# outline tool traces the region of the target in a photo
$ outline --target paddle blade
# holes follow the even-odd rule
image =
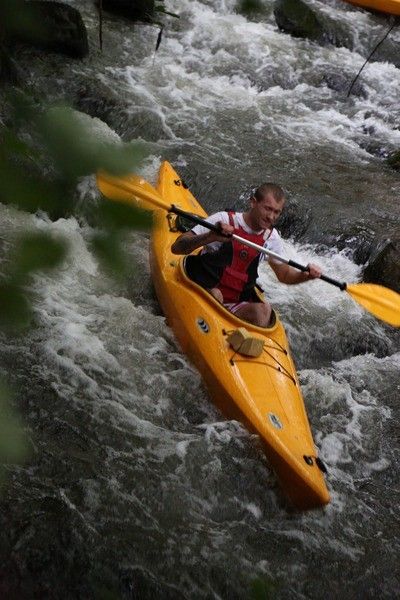
[[[169,210],[170,206],[162,198],[155,188],[143,178],[137,175],[130,175],[122,177],[118,177],[112,176],[103,172],[99,172],[96,178],[98,187],[101,193],[106,197],[113,200],[121,202],[125,202],[138,208],[152,211],[159,208]]]
[[[346,291],[362,306],[375,316],[380,319],[396,327],[400,327],[400,295],[392,290],[382,286],[374,284],[362,284],[347,285]]]

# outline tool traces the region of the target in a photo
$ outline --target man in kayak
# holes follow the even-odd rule
[[[224,211],[215,213],[206,219],[210,223],[219,225],[220,233],[213,232],[201,225],[197,225],[177,238],[171,248],[174,254],[189,254],[203,246],[201,253],[188,256],[185,263],[186,272],[191,279],[206,289],[219,301],[238,317],[261,327],[267,327],[271,317],[271,306],[266,302],[261,302],[254,289],[258,275],[258,265],[261,257],[265,256],[258,251],[236,240],[230,239],[233,233],[278,254],[282,254],[282,240],[274,225],[284,208],[285,198],[282,188],[274,183],[263,183],[250,199],[250,207],[246,212],[240,213]],[[313,264],[308,264],[308,271],[302,272],[270,256],[268,260],[279,281],[286,284],[299,284],[320,277],[321,269]]]

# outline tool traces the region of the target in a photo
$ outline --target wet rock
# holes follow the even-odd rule
[[[322,82],[329,88],[340,93],[347,94],[349,89],[352,84],[352,80],[348,75],[341,73],[325,73],[322,78]],[[352,87],[351,91],[351,95],[363,98],[366,98],[368,94],[366,88],[358,78]]]
[[[19,73],[18,68],[15,62],[11,57],[8,51],[5,47],[0,45],[0,84],[9,83],[13,85],[17,85],[20,81]]]
[[[311,211],[295,200],[289,200],[287,203],[283,212],[276,225],[277,228],[284,237],[292,237],[296,239],[300,239],[304,235],[307,230],[311,220]]]
[[[361,148],[373,156],[384,159],[389,155],[389,149],[378,140],[372,140],[369,138],[366,138],[356,141]]]
[[[123,108],[119,99],[113,95],[109,88],[102,86],[100,82],[97,86],[85,86],[80,88],[73,103],[74,107],[78,110],[85,113],[90,116],[98,118],[114,129],[118,133],[120,133],[115,125],[116,116]]]
[[[349,250],[355,263],[359,265],[363,265],[367,263],[372,251],[374,243],[374,231],[358,225],[354,223],[353,227],[349,227],[347,231],[335,238],[333,237],[328,243],[328,245],[336,247],[340,251]]]
[[[400,293],[400,239],[394,239],[392,240],[386,240],[380,243],[371,254],[367,265],[363,274],[363,281],[380,284],[395,290]]]
[[[318,11],[303,0],[276,0],[274,8],[274,15],[279,28],[296,37],[305,38],[309,39],[323,45],[332,44],[338,47],[342,46],[353,49],[353,37],[350,28],[346,23],[337,21],[330,19],[324,14]]]
[[[307,38],[322,44],[329,42],[323,24],[314,11],[306,3],[301,0],[276,0],[274,7],[274,14],[278,27],[284,31],[296,37]]]
[[[389,37],[382,42],[373,54],[370,61],[381,62],[388,62],[396,66],[396,67],[400,67],[400,43]],[[370,52],[373,50],[384,36],[389,26],[382,26],[382,35],[372,42]]]
[[[119,98],[111,92],[109,88],[103,87],[99,83],[98,87],[92,86],[85,86],[80,89],[74,101],[74,108],[75,108],[91,116],[100,119],[105,123],[123,138],[128,141],[139,138],[148,141],[157,141],[162,138],[169,137],[169,133],[166,130],[162,116],[154,107],[138,106],[136,109]]]
[[[400,170],[400,150],[395,152],[394,152],[389,155],[386,162],[391,167],[396,170]]]
[[[353,51],[357,45],[357,52],[362,52],[351,28],[346,21],[334,20],[307,3],[303,0],[276,0],[274,8],[274,15],[279,28],[296,37],[306,38],[322,45],[332,44],[337,47],[345,47]],[[382,35],[375,38],[371,36],[370,47],[363,52],[366,57],[376,48],[369,60],[380,62],[388,62],[400,67],[400,43],[390,37],[383,39],[388,27],[386,18],[382,26]]]
[[[151,22],[154,15],[155,4],[154,0],[103,0],[102,4],[103,10],[117,14],[133,20],[138,20]]]
[[[63,3],[44,0],[37,0],[26,4],[23,16],[30,20],[31,26],[27,28],[15,28],[11,33],[11,41],[32,45],[40,49],[49,50],[67,55],[76,58],[83,58],[88,54],[89,49],[86,29],[79,11],[72,7]]]

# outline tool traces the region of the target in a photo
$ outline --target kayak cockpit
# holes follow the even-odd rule
[[[199,294],[212,306],[214,310],[217,310],[234,322],[247,328],[258,330],[262,332],[270,331],[275,329],[278,319],[275,309],[272,309],[270,321],[268,327],[259,327],[240,318],[230,311],[222,304],[207,290],[192,280],[188,275],[185,268],[186,256],[179,260],[178,268],[180,273],[179,274],[185,284],[196,289]],[[257,297],[260,302],[264,302],[264,294],[260,287],[255,286],[254,291],[255,297]]]

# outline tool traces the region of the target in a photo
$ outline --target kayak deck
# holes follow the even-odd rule
[[[388,14],[395,15],[400,15],[400,0],[344,0],[347,2],[354,5],[358,6],[362,8],[370,9]]]
[[[171,253],[171,245],[179,234],[174,227],[175,217],[169,215],[167,219],[164,211],[156,210],[151,245],[151,266],[153,281],[161,307],[183,350],[199,370],[214,401],[226,416],[239,420],[261,437],[267,456],[284,490],[294,506],[300,509],[314,508],[329,503],[329,495],[313,441],[296,372],[283,326],[277,315],[273,327],[261,328],[243,321],[228,311],[206,291],[188,278],[184,269],[184,259]],[[165,201],[202,216],[206,214],[168,162],[164,162],[160,169],[158,190]],[[243,326],[252,337],[262,340],[262,353],[256,357],[246,356],[235,351],[228,341],[229,333]]]

